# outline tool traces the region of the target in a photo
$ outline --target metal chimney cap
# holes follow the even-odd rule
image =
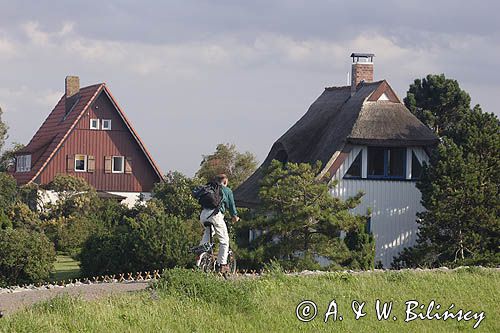
[[[349,56],[351,57],[364,58],[371,58],[376,56],[372,53],[353,53]]]

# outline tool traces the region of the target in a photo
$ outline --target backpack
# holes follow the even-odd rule
[[[205,185],[195,188],[192,192],[194,198],[198,200],[199,204],[204,208],[209,209],[217,209],[221,207],[223,197],[221,185],[215,182],[210,182]]]

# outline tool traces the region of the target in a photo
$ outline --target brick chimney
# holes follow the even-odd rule
[[[352,53],[351,57],[353,61],[352,65],[351,84],[351,97],[355,94],[357,85],[362,82],[373,82],[374,77],[373,58],[376,55],[369,53]]]
[[[80,81],[78,76],[67,76],[65,79],[65,103],[66,113],[68,113],[71,109],[77,100],[79,95],[80,87]]]

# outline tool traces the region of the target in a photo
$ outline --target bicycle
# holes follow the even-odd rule
[[[196,266],[203,271],[207,273],[210,272],[217,272],[217,253],[214,252],[215,242],[214,244],[212,232],[213,234],[213,223],[209,221],[205,221],[203,225],[207,228],[210,228],[210,234],[209,242],[192,248],[193,252],[198,255],[196,263]],[[229,247],[227,262],[229,266],[229,274],[235,274],[237,268],[236,263],[236,259],[233,251]],[[228,274],[223,274],[226,279]]]

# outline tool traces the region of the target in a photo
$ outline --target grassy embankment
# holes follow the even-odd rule
[[[470,331],[476,321],[436,320],[416,320],[405,323],[405,301],[414,300],[427,304],[433,299],[442,306],[440,313],[449,308],[451,303],[455,304],[454,310],[462,309],[485,312],[485,318],[475,332],[500,332],[500,311],[499,307],[500,273],[496,270],[484,270],[472,268],[448,272],[414,272],[409,271],[364,273],[360,274],[333,273],[317,276],[287,276],[277,273],[258,279],[245,278],[227,281],[195,272],[176,270],[171,271],[152,290],[130,294],[118,295],[90,302],[72,298],[59,298],[36,306],[0,320],[0,331],[31,332],[247,332],[445,332]],[[318,316],[312,321],[305,323],[298,320],[295,313],[297,304],[306,299],[315,301],[318,307]],[[394,301],[393,310],[389,320],[378,321],[375,314],[375,300],[380,298],[383,302]],[[329,304],[334,298],[337,302],[339,315],[344,316],[342,320],[324,322],[324,315]],[[366,303],[364,309],[366,316],[356,321],[350,304],[353,300]]]

